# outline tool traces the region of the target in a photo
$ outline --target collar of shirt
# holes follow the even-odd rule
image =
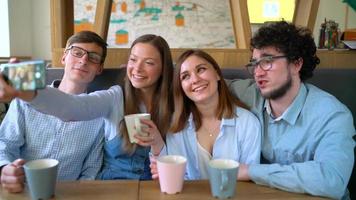
[[[53,80],[52,84],[50,86],[54,88],[58,88],[61,82],[61,79],[57,79]]]
[[[270,105],[269,101],[267,98],[264,104],[264,107],[267,113],[270,117],[272,119],[271,123],[276,122],[282,120],[282,119],[287,122],[291,125],[294,125],[302,109],[307,96],[307,90],[304,84],[303,82],[296,97],[293,101],[291,105],[286,109],[280,117],[276,118],[273,116]]]
[[[221,122],[220,129],[220,133],[221,131],[222,130],[224,126],[235,126],[235,120],[237,120],[237,118],[232,118],[230,119],[224,118],[223,117]],[[191,113],[188,120],[188,130],[190,131],[194,131],[195,133],[195,125],[193,120],[193,116]]]

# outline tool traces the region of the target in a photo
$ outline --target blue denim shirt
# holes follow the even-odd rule
[[[122,146],[122,141],[120,137],[116,136],[111,140],[106,142],[104,146],[104,163],[102,171],[98,175],[97,179],[109,180],[118,179],[131,179],[150,180],[152,175],[151,174],[149,164],[150,164],[149,155],[150,148],[137,145],[137,147],[133,154],[128,154],[122,151],[121,144]]]

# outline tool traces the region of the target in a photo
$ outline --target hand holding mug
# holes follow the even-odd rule
[[[1,184],[3,188],[7,191],[11,193],[18,193],[23,191],[24,189],[24,184],[25,176],[23,166],[26,162],[22,159],[18,159],[13,162],[3,167],[2,171],[1,172]]]
[[[140,133],[135,134],[134,136],[137,140],[137,144],[141,145],[142,146],[151,146],[151,151],[152,151],[154,155],[158,155],[164,145],[164,142],[161,136],[160,132],[155,124],[152,120],[142,119],[139,121],[145,126],[141,126],[141,128]]]
[[[129,137],[131,143],[137,143],[137,139],[135,137],[136,134],[140,134],[143,136],[147,136],[146,133],[147,132],[142,132],[143,128],[144,125],[141,123],[141,119],[145,119],[150,120],[151,118],[151,117],[149,113],[139,113],[137,114],[133,114],[127,115],[124,117]]]

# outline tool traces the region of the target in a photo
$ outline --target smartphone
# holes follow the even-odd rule
[[[45,63],[43,60],[37,60],[33,61],[28,61],[16,63],[11,63],[1,64],[0,68],[3,75],[8,82],[8,83],[18,90],[32,90],[41,89],[46,86],[46,81],[45,76],[46,72]]]

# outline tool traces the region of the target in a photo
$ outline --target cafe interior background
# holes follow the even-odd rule
[[[108,0],[0,0],[0,62],[8,62],[10,57],[17,57],[22,60],[39,59],[44,60],[54,67],[62,67],[59,61],[67,38],[74,32],[87,29],[97,31],[106,37],[109,44],[108,56],[104,68],[116,68],[127,61],[128,48],[133,40],[142,34],[149,33],[159,34],[166,38],[172,48],[172,52],[174,59],[187,48],[202,48],[212,55],[223,68],[241,68],[248,62],[250,54],[248,43],[252,34],[266,21],[284,20],[294,22],[296,15],[300,19],[298,23],[312,28],[318,49],[318,56],[322,59],[319,67],[356,69],[356,52],[343,44],[342,39],[353,48],[356,48],[356,0],[187,0],[183,1],[175,0],[113,0],[110,8],[108,28],[102,27],[96,27],[96,12],[98,4],[107,5]],[[299,13],[294,12],[299,4],[305,3],[309,5],[299,7]],[[100,7],[102,16],[108,15]],[[72,16],[72,22],[64,21]],[[245,5],[247,10],[242,9]],[[5,114],[1,113],[0,118]],[[67,13],[71,13],[68,18]],[[0,112],[2,108],[0,104]]]
[[[246,1],[226,0],[191,0],[187,1],[171,0],[164,1],[150,0],[114,0],[112,4],[110,21],[107,40],[111,48],[118,49],[127,49],[132,41],[138,36],[148,32],[162,35],[166,38],[173,49],[196,47],[219,51],[231,51],[231,49],[249,49],[241,43],[248,43],[248,37],[242,42],[238,41],[239,33],[236,33],[238,23],[234,14],[234,6]],[[51,3],[56,4],[57,0],[0,0],[0,24],[2,28],[0,35],[0,57],[2,62],[6,62],[8,58],[14,56],[26,59],[43,59],[54,64],[53,66],[57,67],[55,55],[57,51],[54,46],[53,38],[55,34],[51,28],[54,22],[53,7],[51,13]],[[324,0],[320,1],[312,1],[318,3],[313,31],[316,43],[319,45],[320,32],[324,23],[328,28],[332,27],[338,35],[338,40],[345,29],[356,29],[356,10],[342,0]],[[292,22],[296,0],[247,0],[249,15],[250,30],[251,34],[265,21],[270,21],[284,19]],[[96,0],[74,0],[74,31],[92,28],[95,18]],[[320,46],[323,49],[338,50],[344,46],[323,42],[324,46]],[[125,62],[125,60],[116,60],[114,64],[106,63],[106,67],[116,67]],[[238,62],[236,66],[243,66]],[[190,34],[179,34],[185,32]],[[110,51],[108,59],[110,61]]]

